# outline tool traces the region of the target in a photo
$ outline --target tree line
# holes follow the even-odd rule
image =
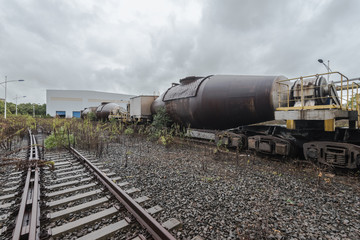
[[[17,105],[17,109],[18,115],[33,115],[33,109],[35,112],[35,116],[45,117],[46,115],[46,104],[39,104],[25,103],[21,103]],[[16,114],[16,104],[11,102],[7,102],[7,114]],[[0,101],[0,115],[3,115],[4,113],[4,101]]]

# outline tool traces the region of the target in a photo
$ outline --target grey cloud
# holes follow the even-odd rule
[[[29,0],[31,1],[0,1],[0,74],[15,78],[25,78],[28,82],[10,88],[10,95],[20,94],[33,95],[26,100],[36,102],[45,100],[45,89],[78,89],[117,92],[132,94],[150,94],[167,89],[171,83],[189,75],[228,74],[281,74],[291,77],[321,72],[326,69],[317,62],[318,58],[330,59],[332,67],[352,77],[358,77],[359,39],[358,23],[360,18],[357,12],[360,2],[355,0],[337,1],[304,1],[300,0],[288,1],[276,0],[272,1],[258,0],[198,1],[202,6],[201,18],[198,23],[182,20],[180,15],[169,13],[161,26],[143,21],[143,15],[139,14],[135,20],[124,21],[114,16],[107,16],[109,7],[116,9],[118,1],[93,2]],[[184,12],[189,2],[184,0],[174,4]],[[124,8],[118,11],[119,16],[128,10]]]
[[[203,59],[218,58],[217,65],[213,70],[224,70],[239,73],[277,74],[281,73],[287,75],[294,76],[323,71],[322,66],[315,61],[320,57],[331,59],[337,58],[349,54],[343,50],[344,46],[338,41],[343,32],[352,35],[358,35],[357,31],[352,31],[351,25],[360,20],[354,14],[359,4],[355,1],[328,1],[320,7],[316,3],[307,1],[226,1],[227,5],[218,1],[211,1],[206,5],[202,24],[205,28],[200,35],[201,42],[211,39],[210,43],[205,45],[203,50],[210,50]],[[355,51],[356,41],[351,41]],[[356,74],[353,68],[350,74]]]
[[[248,1],[228,0],[230,1],[208,1],[204,8],[204,21],[211,27],[217,26],[222,29],[226,29],[230,31],[243,32],[253,32],[264,28],[271,27],[271,23],[276,23],[279,18],[285,14],[290,1],[280,1],[282,0],[269,1],[258,0]],[[293,16],[287,16],[291,19]]]

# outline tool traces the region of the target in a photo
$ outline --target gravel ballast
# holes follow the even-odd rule
[[[346,176],[339,176],[321,171],[314,165],[300,166],[295,163],[269,159],[244,153],[238,155],[215,152],[213,147],[194,145],[190,143],[180,144],[165,147],[160,144],[150,142],[143,138],[130,136],[125,136],[121,143],[109,145],[107,153],[101,158],[106,166],[114,171],[126,181],[130,182],[132,186],[141,189],[141,195],[148,195],[151,199],[143,208],[159,205],[165,210],[153,216],[160,222],[164,222],[170,218],[176,218],[182,222],[182,227],[172,232],[177,239],[191,239],[197,235],[205,239],[360,239],[360,205],[359,176],[353,173],[346,173]]]

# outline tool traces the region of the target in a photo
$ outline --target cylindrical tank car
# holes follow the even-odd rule
[[[262,122],[274,119],[274,111],[279,105],[279,92],[277,88],[282,87],[287,88],[287,86],[276,84],[276,81],[286,79],[284,76],[257,76],[235,75],[212,75],[205,77],[188,77],[180,80],[180,84],[175,84],[153,102],[151,109],[154,115],[159,107],[165,107],[167,112],[173,121],[192,128],[215,129],[227,129],[250,124]],[[280,96],[281,102],[285,103],[287,96],[285,93],[284,96]],[[286,92],[285,90],[280,92]]]
[[[119,104],[113,103],[104,102],[99,106],[97,107],[96,114],[97,119],[105,121],[108,120],[109,115],[117,111],[121,108]]]

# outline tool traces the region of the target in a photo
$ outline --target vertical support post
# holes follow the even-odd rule
[[[281,84],[278,82],[277,81],[278,87],[278,103],[279,101],[278,107],[281,107]]]
[[[7,76],[5,76],[5,95],[4,110],[4,117],[6,120],[7,114]]]
[[[287,87],[287,107],[290,107],[290,88],[288,84]]]
[[[301,106],[302,110],[304,106],[304,100],[303,85],[303,77],[300,77],[301,83]]]
[[[328,120],[324,120],[324,130],[328,132],[332,132],[335,131],[335,119],[326,119]]]
[[[18,97],[17,94],[15,100],[16,98],[16,117],[17,115],[17,103]]]
[[[349,80],[347,77],[347,104],[349,101]],[[346,109],[349,110],[348,108]],[[348,104],[346,105],[348,106]]]
[[[356,108],[358,116],[357,127],[360,128],[360,105],[359,107],[360,103],[360,98],[358,92],[356,95]]]
[[[354,100],[353,94],[354,92],[354,81],[352,84],[351,98],[350,103],[351,103],[350,110],[352,111],[353,110]]]
[[[289,129],[294,129],[292,130],[296,129],[295,120],[287,120],[286,123],[286,128]]]
[[[343,104],[342,106],[343,98],[343,77],[341,74],[341,100],[340,98],[341,106],[340,106],[342,110],[343,108]]]
[[[328,80],[327,78],[329,84],[330,80],[329,82],[330,74],[330,67],[329,66],[330,62],[328,59],[327,71],[328,69]]]

